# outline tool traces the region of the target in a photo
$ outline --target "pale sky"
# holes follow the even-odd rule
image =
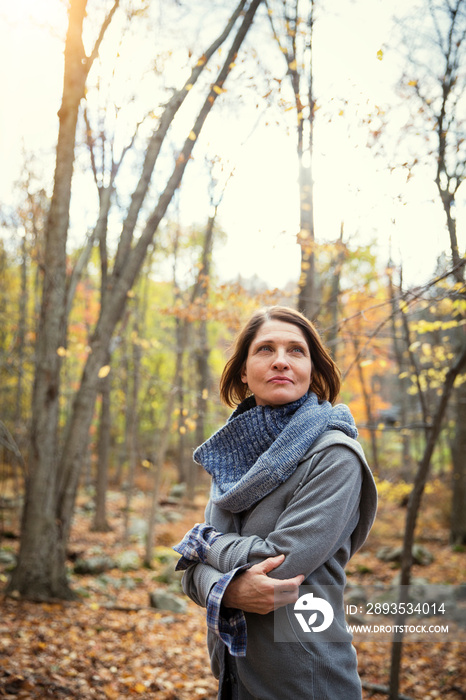
[[[234,175],[228,184],[218,217],[229,239],[216,253],[218,270],[225,279],[256,274],[273,287],[299,278],[299,252],[294,240],[298,229],[298,200],[293,113],[280,115],[280,124],[265,125],[268,115],[263,100],[256,111],[249,107],[250,97],[245,96],[244,104],[233,116],[216,105],[206,124],[204,138],[211,154],[216,153],[235,166]],[[325,124],[316,131],[315,160],[316,237],[321,241],[337,239],[342,221],[353,245],[376,239],[380,248],[381,264],[385,264],[390,237],[394,257],[402,256],[406,278],[418,283],[431,277],[437,254],[449,247],[440,206],[431,202],[436,193],[430,180],[420,175],[407,184],[400,174],[389,175],[383,165],[365,145],[365,134],[353,119],[341,117]],[[2,109],[0,115],[0,202],[11,203],[11,185],[20,173],[22,148],[35,153],[45,176],[51,178],[62,77],[62,45],[59,38],[60,27],[66,27],[66,14],[61,0],[0,0],[0,57],[2,61]],[[315,30],[315,77],[322,101],[322,114],[331,100],[346,98],[359,106],[359,113],[394,100],[392,86],[399,69],[399,55],[391,45],[391,12],[407,6],[407,1],[361,0],[340,0],[332,5],[333,13],[319,15]],[[184,220],[202,223],[208,214],[206,183],[193,166],[187,169],[181,196]],[[465,244],[464,208],[459,213],[462,250]],[[48,26],[53,25],[55,36],[51,35]],[[396,203],[400,193],[404,203]]]

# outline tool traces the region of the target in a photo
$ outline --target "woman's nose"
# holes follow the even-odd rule
[[[288,367],[288,363],[287,358],[285,353],[280,353],[280,352],[275,355],[273,366],[277,369],[284,369]]]

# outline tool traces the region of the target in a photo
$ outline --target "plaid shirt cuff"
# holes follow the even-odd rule
[[[204,523],[197,523],[191,530],[187,532],[182,541],[172,548],[183,556],[177,563],[175,570],[184,570],[194,563],[206,563],[207,553],[213,542],[222,535],[213,527]]]
[[[246,564],[223,575],[212,588],[209,594],[207,602],[207,627],[222,640],[227,647],[231,655],[242,657],[246,656],[247,636],[247,629],[245,617],[242,610],[222,607],[222,598],[229,583],[238,572],[249,568],[250,564]]]

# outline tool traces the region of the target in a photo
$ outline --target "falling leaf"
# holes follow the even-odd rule
[[[110,371],[110,365],[105,365],[101,367],[98,373],[98,377],[100,378],[104,378],[107,377]]]
[[[227,91],[221,87],[217,85],[214,85],[213,88],[212,88],[215,93],[219,95]]]
[[[193,131],[191,131],[188,136],[189,139],[193,141],[195,141],[197,138],[197,136],[195,132]]]
[[[380,61],[382,61],[384,55],[382,50],[380,48],[379,51],[377,53],[377,59]]]
[[[68,354],[67,353],[66,349],[62,346],[61,346],[57,348],[57,355],[61,357],[64,357]]]

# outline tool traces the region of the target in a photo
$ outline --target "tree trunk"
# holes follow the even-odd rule
[[[137,461],[138,461],[138,434],[139,430],[138,407],[138,400],[140,385],[141,369],[141,348],[139,344],[139,310],[136,308],[136,318],[133,325],[132,358],[132,373],[131,394],[129,402],[128,421],[128,439],[127,443],[128,467],[125,488],[126,495],[125,504],[124,533],[124,538],[125,542],[129,542],[130,528],[130,522],[131,502],[133,495]]]
[[[177,378],[178,382],[176,389],[178,404],[179,415],[178,422],[178,454],[177,465],[179,481],[187,484],[189,475],[188,469],[187,458],[186,427],[185,388],[184,386],[185,380],[182,369]],[[177,345],[177,350],[181,355],[181,363],[183,363],[187,341],[186,339],[185,344],[181,349]]]
[[[456,389],[454,411],[456,428],[451,450],[453,463],[452,486],[452,500],[451,517],[450,540],[453,544],[466,545],[466,428],[466,384],[463,383]]]
[[[111,528],[107,520],[106,505],[108,482],[111,420],[111,372],[107,376],[100,379],[101,406],[98,439],[97,462],[97,470],[95,486],[95,511],[92,529],[98,532],[109,532]],[[110,363],[110,357],[107,362]]]
[[[161,475],[165,461],[169,443],[170,429],[176,397],[176,393],[177,379],[181,370],[180,363],[182,357],[178,354],[174,377],[172,384],[173,388],[169,395],[166,410],[165,424],[161,428],[158,447],[155,457],[153,467],[153,483],[152,487],[147,531],[144,564],[149,567],[151,566],[154,537],[155,523],[158,504],[159,487]]]
[[[453,296],[459,295],[464,301],[466,297],[464,286],[464,260],[460,253],[457,236],[456,197],[459,188],[463,186],[466,174],[466,161],[462,147],[463,135],[463,127],[462,116],[457,107],[456,93],[464,89],[464,59],[466,47],[466,34],[464,24],[464,0],[459,0],[451,6],[446,0],[437,7],[433,3],[429,8],[431,17],[441,38],[435,41],[436,51],[440,50],[438,57],[441,68],[438,74],[442,97],[435,119],[435,129],[437,137],[437,148],[434,153],[437,171],[435,181],[445,214],[450,246],[454,278],[458,286],[454,292]],[[466,462],[464,449],[466,445],[466,389],[464,384],[458,387],[455,405],[455,433],[452,446],[453,475],[452,514],[450,535],[452,542],[466,542]],[[466,314],[459,311],[454,316],[460,325],[455,331],[456,351],[460,352],[465,340],[464,322],[466,318]],[[443,28],[444,36],[438,26],[436,12],[439,8],[444,12],[447,21]]]
[[[130,436],[131,414],[131,406],[129,394],[129,375],[130,373],[128,351],[128,342],[126,337],[122,334],[121,342],[120,378],[122,375],[122,385],[121,389],[124,397],[123,402],[124,426],[123,437],[123,441],[118,450],[118,461],[117,472],[115,476],[115,483],[120,486],[122,485],[125,471],[128,467]]]
[[[98,448],[98,457],[96,481],[95,516],[93,526],[94,531],[106,532],[111,529],[107,521],[106,512],[106,502],[108,482],[109,457],[111,422],[110,398],[111,394],[111,376],[110,371],[111,353],[109,348],[106,359],[107,374],[98,380],[101,397],[101,411],[99,427]],[[99,188],[99,215],[97,224],[82,256],[82,269],[87,264],[92,248],[93,240],[99,240],[99,245],[101,272],[101,305],[103,305],[107,288],[108,268],[107,234],[108,228],[108,218],[110,210],[113,187],[113,178],[109,186]],[[112,177],[116,176],[119,167],[114,167]]]
[[[210,373],[209,363],[210,347],[207,332],[207,324],[205,319],[201,319],[199,323],[198,332],[197,346],[194,359],[197,370],[197,402],[196,411],[197,415],[195,432],[196,446],[201,445],[205,439],[205,424],[207,412],[209,395],[212,383]],[[193,502],[196,486],[198,479],[199,466],[193,461],[191,461],[188,483],[187,497]]]
[[[196,423],[195,436],[196,446],[201,445],[205,439],[205,423],[207,412],[208,402],[211,386],[211,380],[209,364],[210,347],[207,332],[207,323],[205,319],[201,319],[199,322],[194,360],[197,371],[197,393],[196,410],[197,416]],[[190,469],[188,481],[187,497],[192,504],[194,499],[199,470],[199,466],[191,459]]]
[[[60,349],[66,343],[66,250],[77,119],[80,102],[83,96],[87,70],[82,40],[82,32],[87,0],[73,0],[70,6],[69,23],[65,47],[65,65],[63,97],[59,115],[59,129],[53,194],[46,228],[43,290],[36,351],[36,371],[33,391],[31,440],[28,478],[18,565],[11,578],[8,588],[35,598],[50,597],[70,597],[64,565],[64,544],[56,517],[56,479],[58,471],[58,437],[61,357]]]
[[[330,317],[329,330],[326,335],[326,343],[330,350],[334,360],[338,363],[338,344],[340,339],[339,328],[339,302],[341,287],[341,278],[343,266],[346,256],[346,246],[343,241],[344,225],[342,221],[339,240],[335,243],[335,258],[333,262],[331,271],[330,292],[327,304],[330,310]]]
[[[313,78],[313,48],[314,0],[310,0],[309,16],[304,20],[300,14],[300,0],[295,0],[290,4],[283,2],[283,15],[280,20],[284,23],[283,38],[280,37],[276,19],[273,12],[269,12],[269,18],[274,36],[287,62],[287,76],[289,76],[294,95],[297,119],[297,150],[299,173],[300,219],[300,229],[297,239],[301,252],[301,271],[299,285],[298,307],[310,320],[315,320],[319,309],[315,264],[314,208],[312,164],[313,160],[313,135],[315,104]],[[306,43],[305,48],[301,51],[298,44],[299,37]],[[307,116],[303,113],[307,110]]]
[[[364,404],[366,415],[367,428],[370,435],[372,454],[372,462],[375,473],[378,473],[379,469],[378,460],[378,449],[376,431],[376,426],[373,414],[370,391],[368,389],[363,367],[361,363],[360,350],[358,338],[360,334],[357,329],[356,332],[352,339],[355,355],[357,359],[357,368],[360,386]]]
[[[157,463],[152,465],[153,472],[152,477],[152,483],[150,504],[148,522],[146,541],[145,552],[143,563],[147,568],[151,568],[152,564],[152,556],[154,536],[157,511],[158,507],[161,476],[162,470],[162,463],[157,459]]]
[[[208,341],[206,313],[202,312],[198,323],[196,344],[194,351],[194,360],[197,370],[197,401],[196,411],[197,415],[195,436],[197,445],[204,443],[205,427],[205,418],[207,411],[207,404],[211,382],[210,378],[209,363],[210,346]],[[205,232],[202,255],[197,279],[192,296],[192,301],[201,300],[199,308],[208,301],[210,283],[211,261],[213,246],[215,224],[219,203],[224,193],[224,189],[220,198],[214,206],[214,213],[208,220]],[[187,498],[192,504],[194,497],[198,471],[198,465],[191,460],[188,479]]]
[[[16,439],[19,445],[23,446],[23,430],[22,411],[23,397],[24,375],[25,341],[27,329],[28,288],[28,261],[27,238],[25,231],[22,243],[21,278],[21,289],[19,307],[18,336],[17,341],[17,359],[18,357],[17,370],[16,403],[15,412],[15,429]]]
[[[188,343],[189,327],[189,321],[186,317],[175,316],[175,373],[173,381],[173,389],[178,407],[178,450],[177,463],[178,481],[185,484],[187,480],[186,463],[186,444],[185,435],[186,431],[184,409],[184,374],[183,370],[186,348]],[[182,302],[182,293],[177,281],[178,254],[180,242],[180,227],[176,227],[173,249],[173,275],[174,301],[175,305]],[[162,461],[157,461],[157,468],[162,470],[163,466],[164,455]]]
[[[360,361],[357,364],[361,389],[366,412],[367,425],[370,436],[372,455],[372,460],[373,468],[376,474],[379,472],[378,457],[378,450],[376,430],[376,426],[372,409],[370,392],[369,392],[364,374],[363,368]],[[355,350],[357,355],[358,349],[357,344],[355,342]]]
[[[40,336],[38,340],[38,365],[34,393],[34,422],[32,440],[32,467],[25,505],[20,553],[17,567],[7,589],[32,598],[71,598],[72,594],[66,578],[66,545],[69,535],[85,445],[87,441],[96,399],[99,371],[105,363],[111,337],[124,311],[128,294],[142,266],[147,250],[181,180],[198,136],[233,66],[238,52],[262,0],[252,0],[244,15],[221,69],[209,92],[179,156],[167,185],[134,246],[130,245],[135,225],[124,228],[125,235],[120,240],[114,269],[109,278],[98,321],[90,346],[91,350],[84,368],[79,388],[74,399],[72,413],[67,427],[61,459],[58,450],[58,422],[60,355],[59,349],[66,337],[65,313],[66,303],[66,239],[77,114],[89,65],[82,48],[81,34],[86,2],[75,0],[71,3],[70,22],[65,55],[65,83],[63,104],[60,113],[60,123],[54,191],[65,190],[65,194],[53,196],[47,237],[46,274],[43,297]]]
[[[307,144],[305,145],[303,139],[304,133],[303,129],[305,121],[297,103],[298,115],[298,152],[299,164],[300,212],[300,227],[299,240],[301,248],[301,273],[299,287],[299,310],[305,314],[311,321],[315,321],[319,311],[320,304],[316,274],[314,214],[313,164],[314,154],[314,123],[315,101],[313,75],[313,32],[315,17],[314,0],[310,0],[310,14],[308,20],[308,80],[307,84],[308,114],[306,122],[307,130]],[[304,160],[307,153],[308,165]]]
[[[423,456],[419,464],[409,501],[406,518],[401,566],[399,596],[399,603],[406,603],[407,591],[411,579],[412,557],[412,551],[418,514],[429,472],[432,456],[439,437],[446,410],[453,390],[455,379],[466,368],[466,344],[465,344],[446,376],[441,397],[437,406],[431,425],[426,428],[426,445]],[[392,651],[390,675],[390,700],[398,700],[399,681],[402,653],[402,635],[397,634],[392,646]],[[395,618],[394,626],[403,627],[404,615],[398,614]]]
[[[393,271],[390,262],[388,266],[389,273],[388,286],[389,295],[391,303],[392,313],[391,318],[392,322],[393,344],[394,356],[397,362],[398,376],[397,382],[399,387],[398,396],[398,401],[400,408],[401,440],[402,440],[402,460],[400,472],[402,479],[407,482],[411,481],[413,472],[411,460],[410,436],[404,428],[408,424],[409,410],[409,398],[408,389],[410,384],[408,372],[408,367],[403,352],[401,339],[400,339],[396,322],[399,315],[393,282]]]
[[[199,323],[197,345],[195,353],[195,359],[198,380],[197,387],[197,401],[196,442],[198,446],[203,443],[205,439],[205,420],[207,412],[207,404],[211,386],[211,381],[209,363],[210,346],[208,341],[206,320],[202,319]]]

